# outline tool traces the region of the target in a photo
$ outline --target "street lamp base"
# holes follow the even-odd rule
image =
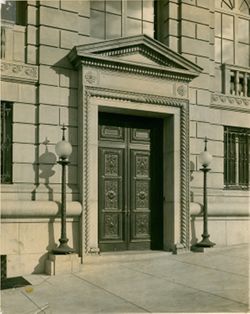
[[[204,236],[203,234],[202,236],[203,238],[200,242],[196,243],[196,246],[199,247],[212,247],[216,245],[216,244],[210,241],[209,239],[209,235]]]
[[[56,248],[51,251],[55,254],[70,254],[75,253],[75,250],[74,249],[69,247],[67,244],[68,243],[60,243],[60,245]]]

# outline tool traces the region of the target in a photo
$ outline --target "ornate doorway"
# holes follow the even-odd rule
[[[157,249],[162,249],[163,245],[163,214],[162,151],[163,146],[162,139],[162,132],[163,124],[161,119],[153,119],[122,115],[103,113],[99,113],[99,127],[98,138],[99,142],[98,183],[98,234],[99,248],[103,251]]]

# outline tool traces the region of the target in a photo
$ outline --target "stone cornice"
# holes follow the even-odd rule
[[[225,110],[239,111],[246,112],[250,112],[250,98],[237,96],[215,93],[211,95],[211,106],[214,107]]]
[[[29,65],[21,63],[12,62],[6,61],[1,60],[1,80],[4,81],[14,81],[20,83],[25,83],[36,84],[38,80],[38,67],[33,65]]]
[[[96,67],[115,71],[131,73],[148,76],[168,79],[173,80],[186,82],[190,82],[193,78],[197,76],[193,73],[182,69],[172,68],[164,66],[158,66],[142,64],[126,61],[109,57],[105,57],[97,55],[83,54],[78,62],[78,66],[81,64],[92,67]]]

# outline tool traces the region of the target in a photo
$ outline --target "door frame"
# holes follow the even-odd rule
[[[163,119],[148,117],[148,118],[131,115],[125,115],[103,112],[98,111],[98,120],[99,131],[98,135],[102,134],[101,127],[106,125],[122,127],[124,136],[117,139],[111,136],[110,140],[105,136],[98,139],[99,148],[98,149],[98,168],[100,165],[98,180],[98,187],[104,189],[102,176],[104,175],[103,157],[107,151],[115,151],[123,165],[117,168],[122,179],[119,185],[120,192],[125,194],[118,196],[119,210],[115,212],[117,219],[117,238],[111,236],[110,240],[104,238],[104,221],[99,215],[106,216],[103,211],[105,193],[98,193],[99,202],[98,215],[98,231],[99,244],[101,251],[136,250],[161,250],[163,247],[163,189],[162,185],[163,181],[162,177],[163,169],[163,145],[162,141],[163,129]],[[149,183],[148,203],[149,214],[148,237],[136,233],[135,220],[138,215],[142,214],[142,210],[136,207],[135,190],[129,190],[136,187],[135,179]],[[135,164],[131,164],[138,152],[149,158],[150,162],[149,173],[150,180],[132,174],[135,169]],[[147,142],[139,140],[131,139],[132,129],[145,129],[150,130],[150,137]],[[117,180],[117,176],[113,177],[108,176],[105,180]],[[105,214],[115,213],[108,210]]]
[[[82,144],[79,148],[79,155],[82,160],[82,165],[81,174],[79,177],[82,190],[83,210],[82,223],[83,227],[82,244],[82,253],[98,251],[98,112],[100,111],[147,117],[158,117],[163,119],[163,193],[164,197],[163,214],[163,249],[169,251],[188,248],[189,244],[189,138],[188,101],[182,100],[174,100],[167,97],[162,97],[159,102],[159,95],[155,100],[153,95],[149,102],[141,102],[139,93],[137,102],[133,93],[131,100],[126,97],[123,101],[122,97],[117,97],[117,93],[110,92],[109,97],[100,90],[95,89],[93,90],[89,89],[84,96],[84,106],[82,109],[82,124],[79,129],[82,140]]]

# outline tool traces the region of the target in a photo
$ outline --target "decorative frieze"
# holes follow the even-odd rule
[[[211,99],[211,106],[226,110],[243,111],[250,111],[250,98],[246,97],[242,97],[222,94],[219,94],[215,93],[217,94],[212,94]]]
[[[1,61],[1,66],[2,80],[9,80],[27,82],[32,83],[36,83],[38,80],[38,67],[33,65],[29,65],[20,63],[9,62],[5,61]]]
[[[22,64],[2,61],[1,64],[2,79],[8,78],[8,79],[21,81],[20,80],[32,82],[36,82],[38,79],[38,70],[37,66],[33,66]]]

